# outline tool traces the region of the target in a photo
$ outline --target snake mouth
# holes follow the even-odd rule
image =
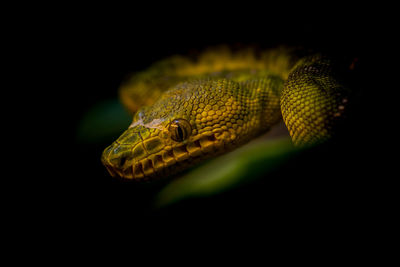
[[[198,139],[178,146],[173,147],[169,146],[165,147],[160,151],[150,155],[145,158],[138,161],[129,162],[125,163],[123,157],[120,162],[120,166],[124,166],[124,168],[118,168],[105,163],[106,168],[111,176],[124,179],[143,181],[160,178],[178,173],[182,170],[195,164],[207,158],[215,156],[225,152],[226,148],[223,142],[217,139],[216,135],[214,133],[207,136],[202,136]]]

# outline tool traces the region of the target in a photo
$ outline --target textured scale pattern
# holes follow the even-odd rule
[[[347,101],[346,94],[346,88],[339,84],[333,77],[331,63],[329,59],[319,57],[315,57],[298,65],[290,74],[285,84],[281,100],[281,108],[284,121],[288,129],[293,141],[295,145],[303,145],[312,144],[325,141],[332,137],[339,120],[343,117]]]
[[[345,88],[334,79],[331,70],[331,61],[318,55],[298,59],[287,50],[280,49],[266,52],[256,57],[252,51],[244,51],[233,53],[228,49],[204,52],[195,60],[182,57],[176,57],[154,65],[150,69],[135,76],[127,83],[123,85],[120,92],[122,101],[135,114],[131,125],[115,142],[105,149],[102,155],[102,161],[112,176],[117,176],[129,179],[146,180],[167,176],[183,170],[203,160],[232,150],[267,131],[283,118],[295,145],[303,145],[321,142],[331,137],[338,120],[343,117],[347,101]]]

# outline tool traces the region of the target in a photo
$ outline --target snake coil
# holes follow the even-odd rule
[[[330,138],[335,134],[336,128],[346,113],[348,102],[348,89],[336,79],[332,60],[320,54],[310,54],[306,56],[299,56],[293,49],[279,48],[258,53],[251,49],[234,51],[224,47],[203,52],[195,58],[176,56],[155,64],[145,71],[136,74],[127,82],[121,86],[120,93],[122,102],[134,115],[132,124],[115,142],[105,149],[102,155],[102,161],[111,175],[129,179],[144,180],[163,177],[180,171],[208,158],[225,153],[264,133],[283,118],[294,144],[300,146],[322,142]]]

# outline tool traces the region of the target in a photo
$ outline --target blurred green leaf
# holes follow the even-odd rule
[[[217,158],[195,169],[170,183],[158,194],[156,202],[156,207],[162,207],[192,197],[204,197],[219,193],[252,181],[275,169],[283,164],[299,150],[293,146],[290,138],[287,137],[283,138],[268,140],[258,140],[227,154]]]
[[[132,116],[125,110],[118,99],[111,99],[99,103],[90,108],[82,118],[77,128],[77,140],[82,143],[97,143],[113,141],[119,134],[128,127],[132,120]]]

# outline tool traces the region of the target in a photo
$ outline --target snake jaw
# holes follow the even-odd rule
[[[154,131],[153,135],[147,135],[145,139],[139,133],[143,132],[144,128],[133,127],[124,132],[118,140],[104,150],[102,157],[102,162],[112,177],[118,177],[133,180],[147,180],[158,176],[162,177],[168,174],[173,174],[193,165],[198,162],[207,158],[226,152],[227,147],[225,142],[229,136],[229,132],[222,132],[218,131],[199,134],[192,136],[188,139],[182,142],[173,141],[167,133],[162,131]],[[130,140],[136,140],[136,143],[125,143]]]

